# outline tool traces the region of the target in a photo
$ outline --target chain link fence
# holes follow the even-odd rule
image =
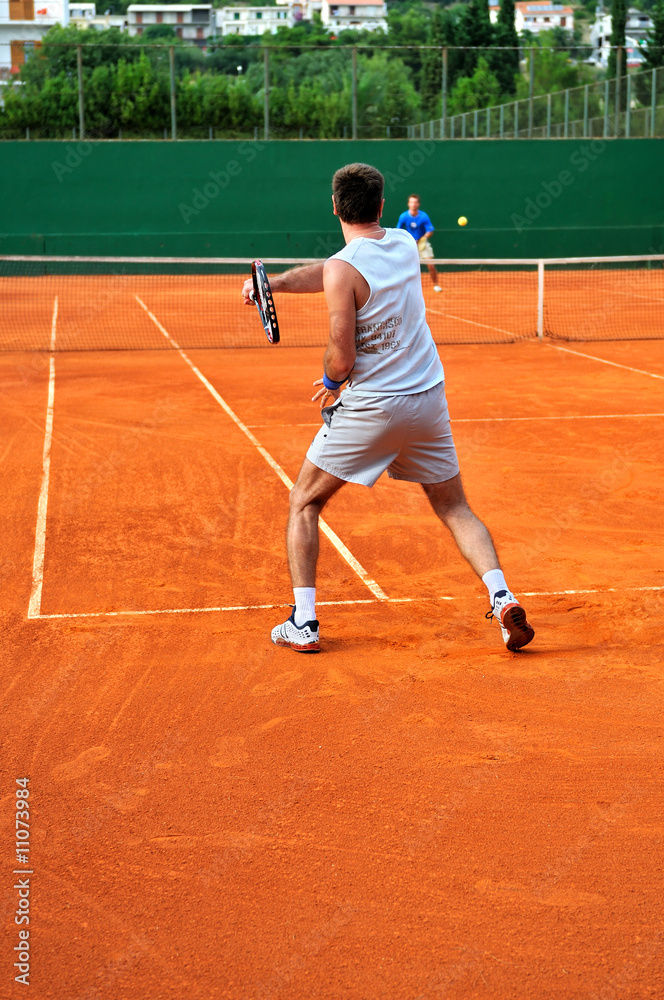
[[[450,113],[458,99],[448,73],[448,61],[468,52],[480,67],[484,59],[493,69],[505,58],[514,66],[516,49],[509,48],[355,45],[351,46],[209,45],[206,50],[187,45],[141,44],[130,38],[120,43],[45,44],[29,57],[20,75],[0,85],[0,139],[249,139],[346,139],[573,138],[599,136],[664,136],[664,69],[619,75],[548,94],[536,94],[538,52],[557,52],[586,79],[601,72],[581,64],[587,50],[521,48],[514,95],[494,95],[488,106]],[[437,115],[424,120],[427,109]]]

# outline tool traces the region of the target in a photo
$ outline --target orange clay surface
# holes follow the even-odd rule
[[[381,480],[373,490],[349,485],[330,503],[325,519],[390,600],[379,602],[326,538],[322,539],[318,598],[322,653],[306,656],[272,646],[268,635],[291,597],[284,548],[288,491],[265,460],[175,351],[57,354],[41,617],[28,618],[47,403],[48,355],[0,355],[2,721],[3,955],[0,995],[38,1000],[315,1000],[620,1000],[664,995],[662,709],[664,590],[662,476],[664,429],[664,342],[610,344],[459,346],[442,348],[454,433],[469,500],[493,532],[510,585],[522,596],[537,637],[521,654],[506,653],[497,627],[485,620],[486,595],[414,485]],[[190,358],[292,480],[318,423],[310,385],[321,373],[321,349],[190,351]],[[30,777],[31,828],[30,989],[12,980],[18,938],[14,809],[15,778]],[[645,375],[601,363],[578,353],[643,370]]]

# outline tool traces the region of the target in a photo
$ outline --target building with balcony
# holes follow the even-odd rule
[[[302,4],[290,4],[286,6],[249,7],[237,6],[219,8],[214,11],[216,26],[216,34],[221,35],[233,34],[245,36],[261,36],[265,31],[275,34],[279,27],[292,27],[299,18],[295,18],[293,7],[302,10]]]
[[[654,28],[653,22],[648,13],[631,7],[627,13],[626,30],[626,66],[636,66],[643,65],[644,59],[642,49],[647,46],[648,33]],[[612,17],[610,13],[605,13],[601,5],[597,10],[596,20],[590,31],[590,43],[593,48],[592,60],[598,65],[606,67],[608,62],[612,29]]]
[[[57,24],[67,25],[69,21],[69,5],[67,0],[0,0],[0,77],[7,78],[12,73],[18,72],[30,52],[40,45],[43,37],[51,27]]]
[[[548,2],[515,2],[515,29],[520,36],[525,30],[534,35],[557,27],[572,32],[574,28],[574,9],[570,6]],[[490,0],[490,19],[493,24],[497,21],[500,8],[500,3]]]
[[[172,26],[176,36],[204,48],[208,38],[215,32],[211,5],[158,4],[130,4],[127,10],[127,26],[130,35],[141,35],[147,25],[164,24]]]
[[[336,33],[345,29],[362,30],[380,30],[387,31],[387,4],[376,0],[355,0],[351,3],[337,3],[330,0],[322,0],[321,13],[321,19],[323,24],[328,30]]]

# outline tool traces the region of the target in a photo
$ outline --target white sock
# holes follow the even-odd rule
[[[294,619],[297,627],[302,627],[305,623],[316,619],[315,608],[316,587],[293,588],[295,603],[295,608]]]
[[[489,592],[491,606],[493,607],[496,592],[505,591],[510,593],[502,569],[494,569],[483,575],[482,579]]]

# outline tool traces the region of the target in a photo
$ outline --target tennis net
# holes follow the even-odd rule
[[[251,272],[250,258],[172,258],[0,256],[0,351],[18,351],[254,347],[268,346],[255,309],[244,305],[241,296],[242,282]],[[634,257],[529,260],[435,260],[441,292],[435,292],[431,278],[423,267],[422,282],[429,326],[437,344],[494,343],[541,337],[572,341],[664,338],[664,254]],[[323,346],[327,341],[328,317],[323,294],[300,295],[274,293],[283,346]],[[265,259],[268,275],[315,261],[311,259]]]

